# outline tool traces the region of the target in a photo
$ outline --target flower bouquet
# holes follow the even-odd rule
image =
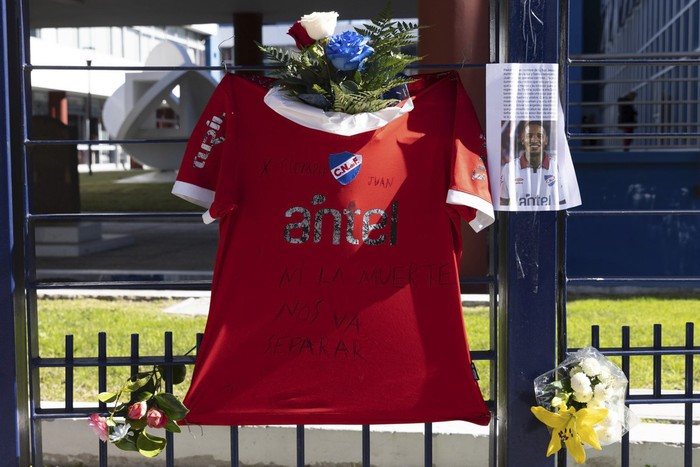
[[[412,23],[392,21],[388,4],[379,15],[364,27],[334,35],[338,12],[316,12],[304,16],[291,27],[288,34],[294,38],[299,52],[290,52],[274,47],[258,45],[260,49],[269,59],[282,65],[275,83],[291,95],[306,103],[324,110],[352,114],[377,111],[395,105],[408,96],[405,86],[410,80],[402,74],[407,65],[418,60],[416,56],[401,52],[402,48],[415,43],[415,31],[420,27]]]
[[[172,432],[181,432],[180,428],[176,422],[184,418],[189,411],[176,396],[160,390],[164,380],[165,366],[155,366],[151,371],[139,373],[129,378],[123,386],[115,393],[103,392],[98,395],[99,402],[114,403],[108,417],[103,417],[96,413],[90,414],[88,422],[102,442],[110,442],[120,449],[138,452],[146,457],[154,457],[164,450],[167,444],[166,439],[147,433],[145,428],[162,429]],[[173,370],[173,384],[184,382],[186,371],[185,365],[174,365]]]
[[[531,409],[536,417],[552,429],[552,437],[547,450],[547,456],[560,450],[563,442],[578,464],[585,463],[586,456],[584,446],[586,444],[600,450],[602,446],[617,442],[638,420],[624,403],[628,380],[620,369],[593,347],[587,347],[572,354],[555,369],[541,375],[534,380],[535,393],[538,406]]]

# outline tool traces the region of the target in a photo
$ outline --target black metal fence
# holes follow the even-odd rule
[[[107,350],[108,332],[100,332],[97,336],[97,355],[92,357],[75,357],[74,335],[65,335],[65,355],[61,357],[32,357],[31,367],[37,370],[44,368],[60,368],[65,370],[64,397],[63,407],[42,408],[37,406],[33,411],[34,439],[32,449],[37,459],[34,464],[39,465],[42,454],[41,437],[37,427],[44,421],[76,418],[86,418],[93,413],[107,414],[108,406],[101,402],[91,406],[82,405],[78,408],[74,396],[74,388],[76,380],[74,373],[77,368],[97,368],[98,392],[104,392],[113,387],[114,381],[108,380],[107,367],[120,367],[129,368],[130,374],[135,375],[146,367],[163,365],[167,368],[176,365],[194,365],[196,355],[187,355],[181,356],[173,354],[173,336],[171,332],[164,333],[162,355],[141,355],[139,334],[131,334],[131,354],[127,356],[109,356]],[[230,466],[240,466],[241,451],[246,449],[239,444],[239,427],[234,426],[230,428]],[[424,426],[424,454],[423,465],[434,466],[432,424],[427,422]],[[305,447],[305,427],[299,424],[296,428],[296,467],[306,466]],[[362,430],[362,446],[361,451],[362,465],[368,467],[372,465],[370,461],[371,447],[371,425],[363,425]],[[165,466],[174,466],[176,462],[175,449],[177,441],[172,433],[166,431],[167,447],[163,454]],[[109,459],[107,444],[95,439],[95,444],[100,466],[107,466]],[[489,351],[476,351],[471,353],[473,360],[493,360],[494,354]],[[172,372],[166,371],[165,391],[172,392]],[[202,335],[198,334],[195,348],[199,347]],[[487,402],[493,409],[493,401]]]
[[[683,444],[683,467],[693,467],[693,446],[694,404],[700,404],[700,395],[692,388],[696,377],[694,359],[700,358],[700,346],[695,345],[695,325],[691,321],[685,325],[685,345],[664,346],[663,341],[663,330],[661,325],[655,325],[653,331],[653,343],[650,347],[631,346],[632,337],[629,326],[621,327],[619,347],[600,347],[600,326],[595,325],[591,327],[590,345],[597,348],[608,357],[621,357],[621,367],[630,380],[630,387],[640,387],[634,375],[630,375],[630,362],[635,358],[653,358],[653,380],[650,394],[629,393],[628,386],[627,403],[633,407],[638,404],[684,404],[683,423],[685,436],[677,441]],[[116,366],[129,368],[132,375],[137,373],[146,366],[163,365],[193,365],[196,356],[174,356],[172,333],[166,332],[163,341],[163,355],[141,356],[139,349],[139,334],[131,335],[131,356],[108,356],[107,351],[107,333],[103,332],[97,336],[98,350],[96,357],[74,357],[75,351],[72,334],[65,336],[65,353],[64,357],[44,358],[36,357],[31,360],[34,368],[61,368],[65,370],[65,391],[64,406],[59,408],[36,408],[33,416],[35,423],[50,420],[85,417],[94,412],[106,413],[107,408],[103,403],[90,407],[76,407],[73,395],[75,369],[90,367],[98,369],[98,381],[99,391],[108,391],[107,368]],[[685,388],[682,392],[670,393],[662,391],[662,358],[681,355],[684,359]],[[239,444],[239,427],[230,427],[230,466],[240,466],[241,450],[245,451],[246,447]],[[434,466],[432,424],[426,423],[424,427],[424,453],[423,466]],[[305,445],[305,427],[300,425],[296,427],[296,467],[306,466]],[[371,427],[366,425],[362,427],[362,467],[370,467],[371,441]],[[177,440],[172,433],[167,433],[168,446],[164,454],[165,465],[172,466],[176,463],[175,449]],[[630,467],[630,448],[629,435],[625,435],[620,445],[620,466]],[[107,466],[109,460],[105,443],[95,439],[96,449],[99,453],[99,466]],[[490,359],[490,352],[473,352],[474,360]],[[171,375],[166,372],[166,390],[172,391]],[[41,456],[41,446],[35,443],[34,448],[35,455]],[[197,344],[202,340],[199,334]],[[572,352],[579,349],[569,348]]]

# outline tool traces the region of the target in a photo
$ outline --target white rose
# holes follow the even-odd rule
[[[586,375],[585,373],[576,373],[571,376],[570,383],[571,387],[576,393],[592,392],[591,383],[590,379]]]
[[[314,12],[308,15],[303,15],[300,20],[301,25],[312,39],[317,40],[333,35],[337,22],[338,13],[333,11],[334,12]]]
[[[585,374],[591,377],[595,376],[599,374],[601,370],[601,366],[597,359],[592,357],[588,357],[583,359],[581,366],[582,369]]]
[[[600,372],[598,375],[598,377],[601,382],[606,382],[606,384],[611,377],[611,373],[610,370],[607,366],[603,365],[600,368]]]

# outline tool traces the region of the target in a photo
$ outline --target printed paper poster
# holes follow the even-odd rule
[[[558,97],[558,64],[489,64],[486,71],[487,85],[487,142],[489,167],[492,173],[490,177],[494,209],[504,211],[547,211],[567,209],[581,204],[579,189],[565,133],[563,112]]]

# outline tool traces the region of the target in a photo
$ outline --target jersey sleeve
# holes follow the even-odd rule
[[[179,171],[172,189],[173,194],[201,207],[210,209],[215,198],[217,180],[222,164],[227,133],[231,134],[233,101],[230,91],[230,75],[226,75],[215,90],[190,135]],[[203,217],[205,222],[212,223],[213,219],[208,210]]]
[[[451,176],[451,181],[447,196],[447,203],[453,206],[475,231],[479,232],[494,222],[495,218],[490,191],[486,162],[481,156],[483,150],[482,130],[470,100],[460,81],[458,79],[455,84],[457,89],[454,116]]]

